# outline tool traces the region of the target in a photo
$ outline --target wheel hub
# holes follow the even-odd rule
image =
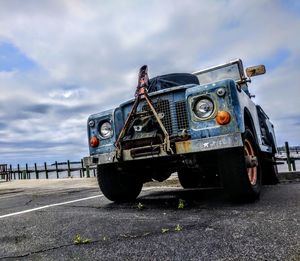
[[[257,157],[255,153],[255,151],[252,145],[250,140],[246,139],[245,138],[244,149],[245,159],[248,177],[250,182],[252,186],[256,185],[257,179],[257,170],[258,162]]]
[[[245,156],[246,163],[246,167],[248,168],[252,168],[258,166],[258,164],[257,157],[252,155],[249,155]]]

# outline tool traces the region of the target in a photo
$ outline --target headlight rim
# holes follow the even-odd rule
[[[100,122],[99,122],[98,126],[98,130],[100,138],[104,140],[107,139],[111,138],[113,136],[114,132],[112,122],[109,120],[104,120]],[[108,135],[103,135],[102,131],[101,130],[101,129],[104,124],[108,124],[106,123],[110,124],[111,131],[110,132]]]
[[[202,121],[205,120],[210,119],[214,117],[216,113],[216,104],[214,100],[209,96],[205,95],[201,95],[194,99],[192,106],[192,110],[194,115],[197,119]],[[213,108],[208,116],[204,117],[200,117],[196,112],[197,111],[196,108],[197,104],[202,100],[209,100],[212,104]]]

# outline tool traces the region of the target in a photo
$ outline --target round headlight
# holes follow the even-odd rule
[[[100,134],[102,138],[106,139],[112,137],[113,133],[113,131],[112,126],[110,122],[105,122],[101,124],[99,130],[100,130]]]
[[[214,110],[214,105],[212,101],[210,99],[206,98],[201,98],[203,99],[199,99],[195,104],[194,109],[194,113],[195,113],[197,117],[202,118],[207,118],[212,115],[212,114]]]

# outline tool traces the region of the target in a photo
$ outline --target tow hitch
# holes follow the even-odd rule
[[[163,136],[163,142],[161,147],[165,153],[169,154],[173,154],[170,144],[170,139],[169,135],[164,126],[161,120],[161,116],[157,113],[149,96],[147,88],[149,86],[148,69],[146,64],[139,69],[138,83],[135,94],[135,98],[134,103],[131,110],[119,135],[115,143],[116,151],[116,157],[120,162],[122,159],[123,150],[122,145],[125,136],[129,129],[131,124],[134,119],[134,117],[138,115],[137,108],[142,99],[144,99],[149,107],[150,110],[153,114],[162,132]],[[154,149],[151,145],[149,149],[145,147],[140,151],[136,150],[133,154],[135,157],[147,154],[150,150],[150,154],[155,154],[159,153],[158,147]]]

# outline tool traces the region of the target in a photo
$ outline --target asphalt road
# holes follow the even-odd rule
[[[145,189],[135,203],[114,204],[101,195],[94,179],[86,180],[50,181],[41,181],[22,183],[13,182],[0,185],[0,260],[300,260],[300,182],[280,184],[275,186],[265,186],[260,201],[250,204],[231,204],[221,189],[183,190],[174,183],[167,187],[160,187],[153,184]],[[178,209],[179,200],[183,200],[182,209]],[[77,239],[79,245],[73,241],[77,234]]]

